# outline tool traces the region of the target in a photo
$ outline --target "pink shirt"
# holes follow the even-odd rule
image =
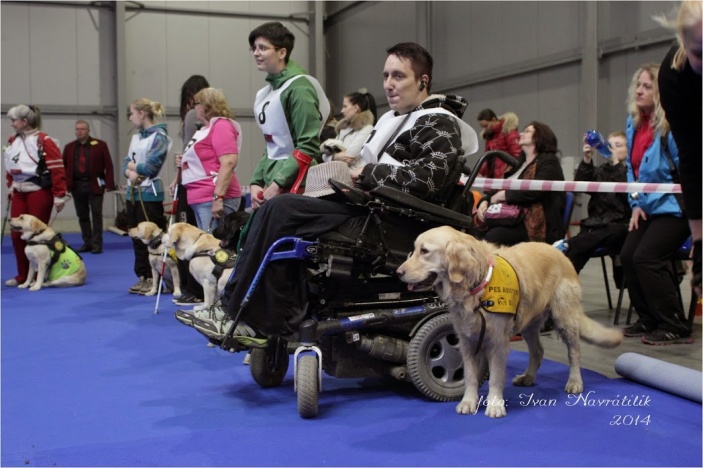
[[[238,154],[238,142],[239,134],[230,121],[223,119],[218,119],[206,137],[196,143],[194,147],[196,153],[207,173],[218,173],[220,169],[219,157],[228,154]],[[186,185],[187,193],[187,200],[189,205],[212,201],[215,185],[212,178],[206,178]],[[236,173],[234,171],[229,185],[224,197],[226,199],[241,197],[242,192]]]

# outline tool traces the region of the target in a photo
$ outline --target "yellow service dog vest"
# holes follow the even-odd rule
[[[481,298],[481,305],[487,312],[497,313],[516,314],[520,298],[520,291],[518,277],[513,267],[503,258],[496,255],[495,262],[491,278],[484,288],[484,293]]]

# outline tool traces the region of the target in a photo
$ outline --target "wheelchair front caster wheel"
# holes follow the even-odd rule
[[[317,416],[319,411],[319,401],[320,377],[318,369],[318,360],[317,355],[302,355],[298,360],[296,372],[296,383],[298,411],[301,417],[306,418],[312,418]]]
[[[272,345],[262,348],[251,348],[250,369],[252,377],[256,383],[265,388],[277,387],[281,384],[287,372],[289,365],[289,357],[285,345],[281,346]]]

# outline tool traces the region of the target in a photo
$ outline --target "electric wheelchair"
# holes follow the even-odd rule
[[[461,231],[472,233],[472,218],[449,208],[426,202],[404,192],[387,187],[378,187],[369,193],[329,180],[335,191],[345,202],[365,207],[366,215],[353,218],[335,230],[312,240],[290,237],[281,238],[270,247],[254,278],[234,320],[220,347],[231,352],[251,350],[250,368],[253,379],[262,387],[274,387],[281,384],[289,368],[290,353],[294,363],[294,385],[300,417],[309,418],[317,416],[323,372],[336,378],[352,378],[386,376],[411,383],[426,397],[435,401],[460,400],[464,391],[462,357],[447,309],[433,291],[409,292],[406,285],[397,278],[395,271],[413,249],[414,240],[421,232],[440,225],[450,225]],[[231,336],[247,305],[251,294],[269,263],[285,259],[295,259],[305,263],[308,274],[306,280],[309,301],[306,316],[294,338],[270,337],[265,345],[245,347]],[[470,189],[479,168],[489,158],[497,157],[513,166],[517,160],[505,152],[492,151],[482,155],[472,169],[462,160],[462,171],[469,178],[453,199],[469,206],[473,205]],[[487,378],[487,365],[484,360],[481,373]]]

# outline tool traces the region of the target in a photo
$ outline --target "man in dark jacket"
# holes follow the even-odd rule
[[[598,248],[606,248],[615,254],[619,253],[628,232],[628,225],[631,214],[631,210],[627,198],[627,194],[619,193],[591,193],[588,205],[588,217],[580,222],[581,230],[579,234],[569,240],[567,255],[573,264],[577,272],[581,270]],[[625,134],[621,132],[614,132],[608,138],[608,142],[612,155],[607,163],[595,167],[592,160],[594,154],[593,149],[586,143],[583,149],[583,161],[579,164],[575,177],[576,181],[617,182],[627,182],[627,167],[625,162],[627,158],[627,143]],[[616,284],[619,288],[622,283],[622,269],[620,265],[615,265],[614,272],[614,279]]]
[[[63,152],[63,161],[66,173],[67,190],[72,194],[82,234],[83,244],[77,252],[86,252],[90,251],[94,254],[102,254],[102,236],[103,226],[102,215],[103,195],[106,190],[111,191],[115,189],[113,166],[109,149],[104,141],[91,137],[89,123],[83,120],[78,120],[75,125],[76,140],[67,144]]]

